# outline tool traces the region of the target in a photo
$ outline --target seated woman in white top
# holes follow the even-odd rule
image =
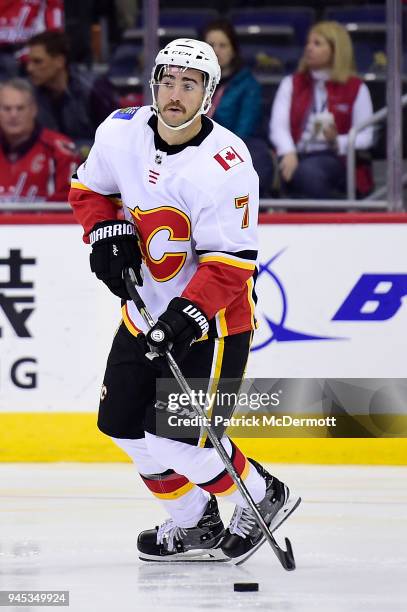
[[[346,183],[346,155],[348,144],[348,131],[354,126],[369,118],[373,112],[371,97],[368,88],[355,74],[355,65],[352,43],[346,29],[337,22],[327,21],[315,24],[310,30],[302,59],[296,73],[283,79],[275,96],[270,119],[270,139],[277,152],[283,192],[287,197],[318,199],[337,198],[345,195]],[[369,150],[373,142],[373,128],[369,127],[358,133],[356,140],[357,157],[356,178],[358,197],[365,197],[373,187]]]

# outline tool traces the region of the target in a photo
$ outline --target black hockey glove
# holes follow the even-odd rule
[[[170,350],[175,358],[181,359],[185,356],[193,341],[199,339],[207,333],[209,328],[208,320],[205,314],[192,302],[187,299],[178,297],[171,300],[165,312],[159,316],[156,324],[149,331],[146,335],[146,339],[148,344],[151,349],[150,357],[154,359],[154,353],[158,356],[163,355],[166,350]]]
[[[138,286],[143,284],[141,269],[142,259],[134,226],[131,222],[122,220],[97,222],[89,234],[92,251],[90,255],[90,263],[91,269],[96,275],[98,279],[102,280],[115,295],[123,299],[130,299],[123,277],[123,271],[125,267],[131,266],[135,272]]]

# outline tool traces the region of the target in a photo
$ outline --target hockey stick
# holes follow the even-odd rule
[[[211,425],[204,425],[207,434],[230,476],[244,499],[254,514],[260,528],[283,567],[289,571],[295,569],[295,562],[291,544],[288,538],[284,538],[287,550],[282,549],[275,540],[246,486],[230,460],[229,456],[213,431]],[[202,423],[206,423],[206,419],[203,407],[195,400],[192,390],[183,375],[177,363],[169,350],[166,350],[165,355],[168,364],[183,393],[187,393],[191,406],[200,418]],[[153,327],[155,323],[137,290],[136,277],[133,268],[126,268],[124,272],[124,278],[128,292],[136,307],[149,329]]]

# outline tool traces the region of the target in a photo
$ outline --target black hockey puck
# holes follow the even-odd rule
[[[259,591],[259,583],[252,583],[246,582],[248,583],[234,583],[234,591],[239,592],[254,592]]]

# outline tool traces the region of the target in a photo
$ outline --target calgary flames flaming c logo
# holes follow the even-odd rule
[[[190,240],[191,236],[191,225],[190,220],[187,215],[178,209],[167,206],[163,206],[151,210],[143,211],[138,207],[130,211],[134,219],[140,241],[140,247],[146,263],[154,279],[159,282],[164,282],[170,280],[176,276],[183,266],[187,257],[187,251],[164,251],[159,259],[154,258],[151,252],[151,243],[155,236],[160,232],[167,232],[167,241],[170,245],[173,242],[186,242]]]

